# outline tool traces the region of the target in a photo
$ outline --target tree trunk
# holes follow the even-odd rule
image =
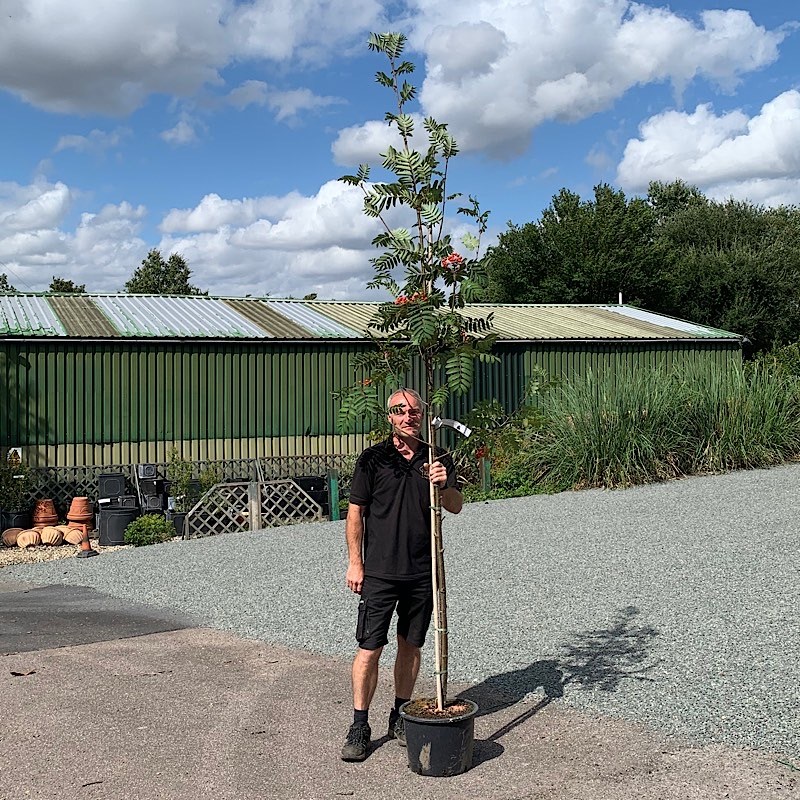
[[[443,710],[447,700],[448,658],[448,642],[446,590],[442,528],[440,489],[430,482],[430,488],[432,569],[433,611],[434,628],[435,672],[437,709]],[[436,432],[432,421],[434,416],[433,409],[428,405],[428,460],[429,468],[436,459]],[[428,399],[432,395],[430,375],[429,374],[428,389]]]

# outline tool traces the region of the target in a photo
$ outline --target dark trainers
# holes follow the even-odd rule
[[[393,709],[390,713],[389,718],[387,738],[396,738],[399,744],[404,747],[407,745],[406,740],[405,725],[405,721],[400,715],[398,711]]]
[[[371,732],[370,725],[363,723],[353,723],[348,732],[341,754],[342,760],[349,761],[362,761],[366,759],[370,742]]]

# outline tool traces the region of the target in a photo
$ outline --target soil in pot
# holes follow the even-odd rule
[[[470,712],[474,704],[463,700],[457,699],[451,700],[447,702],[442,710],[438,709],[436,700],[432,698],[420,698],[409,702],[403,706],[407,715],[424,719],[443,719],[461,716]]]
[[[459,775],[469,769],[472,763],[474,744],[474,719],[478,709],[478,705],[469,700],[455,699],[446,703],[442,711],[438,711],[435,699],[422,698],[405,703],[399,711],[405,722],[409,768],[419,775],[439,777]]]

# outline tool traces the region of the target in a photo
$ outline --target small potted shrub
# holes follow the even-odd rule
[[[172,449],[169,454],[167,470],[167,478],[170,483],[170,496],[172,501],[169,516],[173,524],[175,533],[181,535],[186,514],[191,508],[194,503],[193,496],[197,492],[193,491],[192,464],[181,457],[176,447]]]
[[[15,528],[30,528],[31,524],[30,504],[28,498],[32,483],[32,476],[29,468],[22,464],[16,452],[12,451],[0,459],[0,529]]]
[[[167,477],[170,482],[170,495],[172,499],[172,509],[170,515],[177,535],[183,535],[183,527],[186,515],[207,490],[220,481],[219,471],[214,467],[207,467],[201,470],[197,479],[193,478],[193,464],[180,456],[176,447],[170,451],[167,469]]]
[[[172,523],[160,514],[151,513],[141,516],[129,523],[124,532],[124,539],[125,543],[136,547],[160,543],[168,541],[176,534]]]

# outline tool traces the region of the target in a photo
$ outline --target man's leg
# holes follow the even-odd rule
[[[395,684],[395,704],[389,715],[388,734],[390,738],[396,738],[401,745],[406,745],[404,720],[398,714],[403,703],[411,699],[418,675],[421,661],[421,650],[430,623],[432,608],[432,593],[428,579],[407,585],[399,598],[398,607],[398,649],[394,672]]]
[[[387,641],[387,634],[396,603],[394,588],[385,582],[367,576],[363,584],[356,635],[359,646],[352,667],[352,683],[354,718],[341,752],[342,759],[348,761],[362,761],[367,757],[371,735],[369,723],[369,709],[377,687],[379,673],[378,668],[380,656]]]
[[[411,699],[420,668],[421,658],[421,649],[409,643],[406,638],[398,634],[397,639],[398,646],[396,659],[394,667],[395,693],[398,698]]]
[[[368,755],[371,731],[368,721],[368,712],[377,686],[378,676],[378,666],[383,647],[379,647],[373,650],[358,648],[352,667],[352,681],[354,718],[341,752],[341,758],[346,761],[363,761]]]
[[[383,647],[374,650],[358,649],[353,662],[352,671],[353,704],[354,710],[369,710],[377,686],[379,671],[378,666]]]

